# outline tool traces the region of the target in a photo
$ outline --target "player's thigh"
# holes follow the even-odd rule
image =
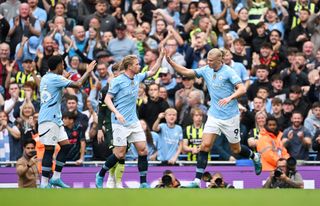
[[[123,126],[124,125],[118,124],[112,124],[113,134],[113,145],[118,147],[127,146],[127,138],[130,134],[130,132],[128,128]]]
[[[141,126],[140,122],[137,122],[130,126],[130,134],[127,139],[129,143],[144,142],[146,142],[146,137],[144,132]],[[143,145],[143,143],[140,144]]]
[[[213,134],[220,135],[221,133],[220,127],[219,124],[219,119],[217,119],[212,116],[208,115],[208,118],[206,122],[204,127],[203,134]]]
[[[45,145],[50,145],[55,146],[57,143],[59,139],[60,131],[60,129],[58,125],[52,122],[46,122],[39,124],[39,136],[40,142],[44,144]]]
[[[223,121],[220,127],[221,130],[225,135],[229,142],[229,143],[234,144],[239,143],[241,139],[240,136],[240,116],[238,115],[234,117]]]

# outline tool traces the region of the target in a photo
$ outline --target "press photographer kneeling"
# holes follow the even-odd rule
[[[225,182],[221,173],[218,173],[218,172],[213,175],[212,176],[209,172],[205,172],[203,175],[202,179],[208,184],[207,188],[224,188],[231,189],[235,188],[234,186]]]
[[[304,185],[303,180],[301,175],[296,169],[296,160],[292,157],[291,157],[287,159],[281,158],[277,161],[277,168],[273,171],[271,171],[270,175],[267,180],[263,187],[264,188],[304,188]]]

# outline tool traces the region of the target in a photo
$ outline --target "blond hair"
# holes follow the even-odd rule
[[[131,65],[132,65],[134,60],[138,59],[139,58],[135,55],[126,55],[128,56],[124,57],[121,63],[120,71],[121,70],[127,70],[130,64]]]
[[[165,110],[165,115],[166,115],[170,113],[172,113],[177,114],[177,113],[176,109],[172,108],[169,108]]]

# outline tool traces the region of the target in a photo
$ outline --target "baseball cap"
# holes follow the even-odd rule
[[[289,99],[285,99],[283,103],[284,104],[286,104],[293,105],[293,101]]]
[[[32,62],[34,60],[29,56],[25,56],[27,57],[24,57],[22,62],[24,63],[25,62]]]
[[[166,74],[170,72],[168,68],[166,67],[161,67],[159,74],[162,73],[162,74]]]
[[[127,28],[125,24],[121,22],[117,24],[116,29],[119,30],[125,30]]]
[[[96,56],[97,60],[99,58],[112,56],[110,52],[106,50],[102,50],[102,51],[97,52]]]
[[[28,44],[28,46],[29,44],[28,49],[31,54],[36,54],[38,46],[39,46],[39,38],[35,36],[31,36],[29,39]]]

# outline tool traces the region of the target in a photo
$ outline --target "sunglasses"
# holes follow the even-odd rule
[[[160,79],[161,77],[165,77],[169,74],[165,73],[161,73],[163,74],[159,74]]]

